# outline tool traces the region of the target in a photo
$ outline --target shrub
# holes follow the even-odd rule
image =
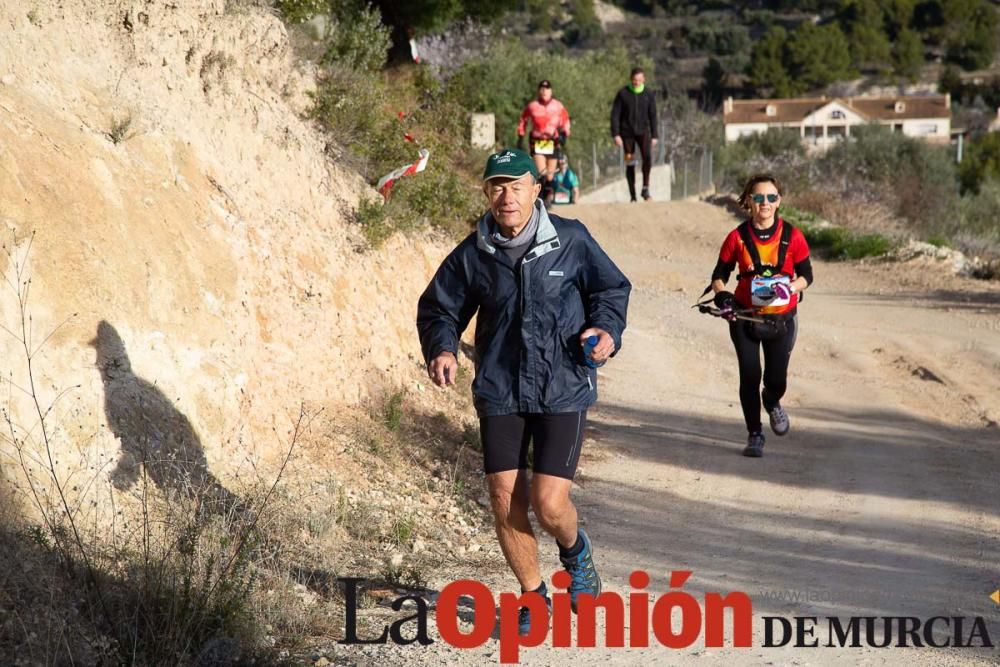
[[[880,234],[856,234],[845,228],[833,226],[823,227],[816,227],[808,225],[801,225],[800,227],[812,251],[833,259],[847,260],[884,255],[893,249],[894,245],[891,240]]]
[[[452,235],[464,235],[481,210],[474,175],[481,167],[486,155],[484,151],[467,148],[469,129],[469,111],[446,97],[439,82],[426,66],[410,67],[388,73],[370,71],[373,61],[360,67],[353,65],[351,51],[331,47],[314,99],[312,113],[329,136],[333,154],[358,171],[373,185],[384,175],[417,159],[419,147],[428,149],[431,157],[424,172],[396,181],[385,206],[364,201],[355,212],[355,221],[360,224],[369,246],[376,248],[395,232],[408,232],[430,224],[444,229]],[[377,28],[362,22],[358,29],[376,41],[384,36]]]
[[[404,415],[403,404],[405,396],[404,391],[396,391],[386,397],[381,409],[380,419],[385,428],[391,432],[395,432],[399,430]]]
[[[284,20],[290,23],[301,23],[307,21],[315,15],[323,13],[329,10],[329,4],[328,0],[276,0],[275,6],[281,14]]]
[[[130,113],[118,118],[113,116],[110,123],[110,128],[107,134],[108,139],[112,141],[116,145],[126,140],[132,136],[130,132],[133,120]]]
[[[368,6],[348,8],[334,16],[335,24],[327,39],[327,50],[323,61],[366,73],[376,72],[385,65],[391,41],[389,29],[382,24],[382,18],[378,9]]]
[[[781,214],[783,218],[800,229],[808,242],[811,252],[833,259],[845,260],[884,255],[893,249],[894,243],[888,238],[880,234],[859,234],[844,227],[825,223],[814,213],[786,205],[782,205]]]
[[[390,237],[394,230],[387,220],[387,210],[381,201],[362,200],[355,212],[355,222],[361,226],[362,233],[369,245],[374,248],[380,247]]]
[[[875,198],[889,203],[895,212],[905,218],[918,234],[927,234],[937,222],[947,217],[959,201],[955,167],[948,148],[937,146],[893,132],[882,126],[867,126],[852,130],[851,140],[839,143],[820,159],[820,168],[829,183],[839,184],[842,191],[865,189]]]
[[[373,111],[382,107],[386,98],[385,86],[377,75],[373,85],[372,75],[359,72],[346,67],[328,67],[319,78],[316,90],[313,94],[312,114],[334,142],[345,147],[356,147],[363,150],[368,138],[375,130],[378,117]]]
[[[748,178],[753,174],[761,172],[772,173],[781,180],[789,191],[798,191],[797,182],[807,175],[805,150],[798,134],[772,128],[763,133],[740,138],[735,142],[724,144],[718,152],[717,171],[717,186],[724,190],[739,192]]]
[[[949,217],[952,227],[944,232],[955,242],[958,248],[970,254],[996,258],[1000,257],[1000,217],[1000,180],[988,179],[982,183],[978,193],[962,197],[957,207],[957,214]]]
[[[968,143],[966,153],[959,169],[960,179],[963,193],[968,192],[977,193],[983,181],[991,178],[1000,183],[1000,133],[993,132],[985,135]]]

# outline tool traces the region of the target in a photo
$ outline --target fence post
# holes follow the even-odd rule
[[[592,141],[592,153],[593,175],[593,186],[596,190],[598,183],[598,170],[599,168],[597,158],[596,143]]]
[[[684,172],[683,183],[683,198],[686,199],[688,192],[688,160],[685,158],[683,165]]]
[[[473,113],[471,119],[471,144],[476,147],[493,151],[496,145],[495,122],[495,116],[491,113]]]
[[[665,141],[665,122],[661,120],[659,123],[659,136],[658,159],[657,164],[664,164],[666,156]]]
[[[699,156],[699,166],[698,191],[699,197],[705,190],[703,181],[704,171],[705,155],[705,151],[703,148]]]

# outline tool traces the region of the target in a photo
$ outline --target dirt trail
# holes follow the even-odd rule
[[[892,263],[815,263],[816,282],[800,308],[800,333],[792,360],[786,405],[793,431],[782,439],[769,434],[764,459],[740,457],[745,435],[738,399],[735,357],[724,322],[690,310],[715,261],[723,236],[737,221],[722,209],[695,202],[630,205],[588,205],[567,210],[582,219],[635,285],[622,353],[600,371],[600,401],[594,411],[575,498],[593,541],[606,589],[628,594],[628,573],[641,568],[654,577],[648,591],[655,595],[668,591],[667,572],[676,568],[694,571],[684,590],[701,600],[705,592],[744,591],[754,599],[754,649],[553,649],[547,646],[522,650],[523,664],[904,664],[998,664],[1000,651],[966,649],[762,648],[764,616],[985,616],[994,635],[1000,627],[1000,609],[987,598],[1000,582],[1000,286],[953,277],[934,267]],[[497,663],[496,642],[475,651],[448,651],[433,658],[460,664]],[[553,572],[559,567],[552,549],[545,549],[543,571]],[[498,576],[493,590],[510,590],[510,575]],[[821,645],[826,641],[826,624],[816,628]],[[409,650],[406,658],[419,661],[421,650]]]

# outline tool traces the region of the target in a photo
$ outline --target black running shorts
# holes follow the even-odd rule
[[[586,411],[549,414],[513,414],[480,418],[480,428],[486,474],[529,468],[529,445],[531,449],[532,468],[534,472],[572,479],[577,468],[586,420]]]
[[[627,136],[622,135],[623,147],[624,153],[632,155],[635,161],[635,154],[637,147],[641,156],[643,165],[651,164],[652,150],[651,137],[648,132],[641,137]]]

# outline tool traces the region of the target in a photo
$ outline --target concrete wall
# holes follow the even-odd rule
[[[580,203],[605,203],[628,202],[629,198],[628,186],[623,173],[621,178],[611,183],[599,187],[595,190],[581,193]],[[650,179],[650,193],[654,201],[668,201],[671,197],[671,165],[666,164],[652,167]],[[641,190],[642,179],[641,166],[637,166],[636,183],[637,196]]]

